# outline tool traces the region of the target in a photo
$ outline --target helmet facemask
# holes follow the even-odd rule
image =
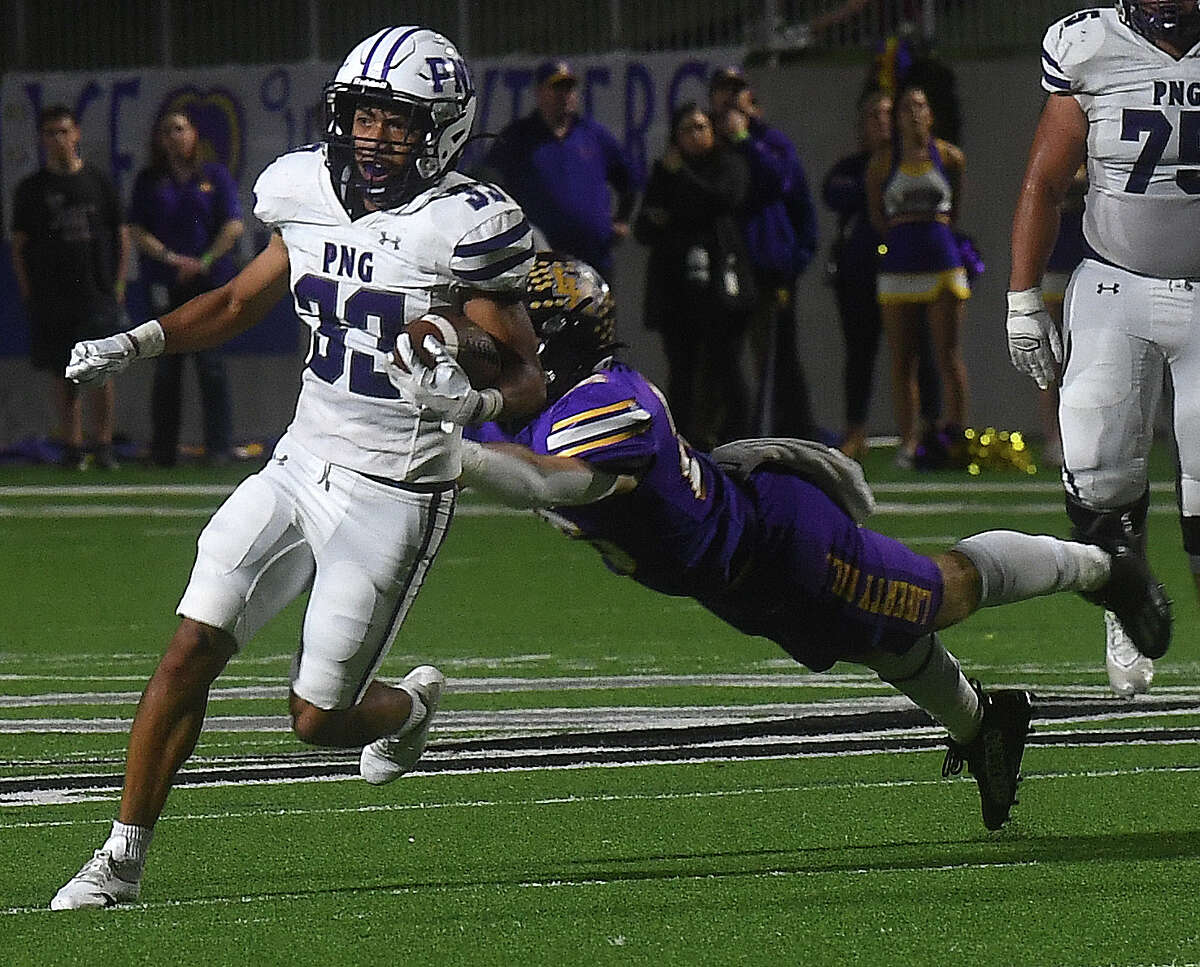
[[[416,195],[439,177],[441,172],[438,163],[435,138],[434,107],[405,100],[389,92],[374,91],[366,84],[334,82],[325,89],[325,140],[329,144],[328,163],[344,200],[350,199],[355,192],[379,209],[396,207]],[[377,110],[386,117],[402,119],[409,133],[405,141],[355,136],[355,116],[360,109]]]
[[[1119,0],[1118,8],[1122,18],[1131,28],[1153,42],[1166,41],[1181,52],[1189,51],[1200,39],[1200,4],[1195,0]]]

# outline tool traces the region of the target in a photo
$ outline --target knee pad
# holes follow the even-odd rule
[[[1148,486],[1140,498],[1132,503],[1110,510],[1096,510],[1088,507],[1068,492],[1065,496],[1067,514],[1072,523],[1072,538],[1078,542],[1096,545],[1111,553],[1123,544],[1132,544],[1141,555],[1145,556],[1146,538],[1146,524],[1149,502]]]

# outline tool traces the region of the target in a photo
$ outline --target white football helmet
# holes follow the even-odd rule
[[[427,187],[454,167],[467,143],[476,110],[475,91],[465,62],[452,42],[436,31],[416,26],[387,27],[362,41],[351,51],[325,90],[325,139],[329,146],[329,163],[339,187],[356,189],[379,207],[393,207]],[[407,117],[410,131],[418,131],[420,139],[409,155],[407,164],[384,177],[365,177],[355,160],[354,113],[363,104]],[[393,150],[391,143],[374,142],[373,149],[385,154]]]
[[[1161,39],[1169,41],[1185,51],[1189,50],[1200,38],[1200,4],[1195,0],[1117,0],[1117,6],[1121,19],[1134,30],[1153,42]]]

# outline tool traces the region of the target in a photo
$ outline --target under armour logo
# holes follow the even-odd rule
[[[388,236],[387,232],[381,231],[380,236],[379,245],[381,246],[390,244],[394,250],[398,251],[400,246],[401,238],[397,237],[393,238]]]
[[[1113,283],[1110,287],[1102,283],[1099,283],[1097,287],[1097,294],[1102,294],[1107,291],[1111,291],[1111,293],[1115,294],[1119,292],[1119,283]]]

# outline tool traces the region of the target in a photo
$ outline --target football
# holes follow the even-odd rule
[[[405,326],[400,337],[410,339],[418,357],[425,365],[432,366],[436,363],[424,346],[427,335],[445,345],[465,371],[473,387],[479,389],[496,386],[501,374],[502,362],[499,344],[490,334],[461,314],[456,314],[447,309],[432,311]],[[393,360],[401,370],[408,371],[397,352],[393,352]]]

